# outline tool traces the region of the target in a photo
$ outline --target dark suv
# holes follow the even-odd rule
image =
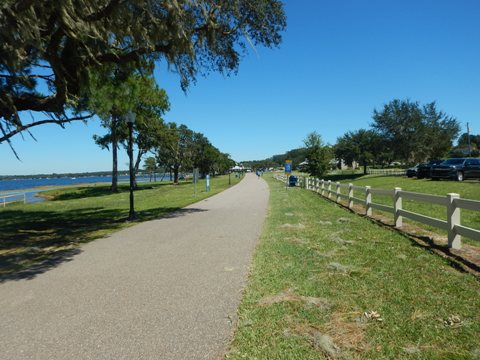
[[[440,160],[436,159],[438,160],[430,160],[429,162],[418,165],[417,170],[417,178],[420,179],[427,178],[431,178],[431,173],[432,167],[439,164],[443,162],[445,160]]]
[[[453,179],[458,181],[462,181],[468,178],[480,178],[480,159],[474,158],[452,158],[442,162],[441,164],[432,166],[431,176],[433,180],[437,180],[442,178]]]

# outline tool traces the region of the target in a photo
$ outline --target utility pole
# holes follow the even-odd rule
[[[468,141],[469,157],[473,156],[471,154],[471,144],[470,137],[469,128],[469,124],[467,121],[467,135]]]

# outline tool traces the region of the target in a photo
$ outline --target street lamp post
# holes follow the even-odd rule
[[[134,197],[133,192],[134,188],[133,167],[133,125],[135,121],[135,113],[130,111],[125,115],[125,119],[128,125],[129,131],[128,147],[129,165],[130,189],[130,203],[128,220],[130,221],[135,220],[136,217],[134,209]]]

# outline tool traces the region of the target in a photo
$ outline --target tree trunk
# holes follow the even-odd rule
[[[365,161],[363,165],[364,169],[364,173],[363,171],[364,175],[367,175],[367,164]]]
[[[141,159],[144,154],[145,153],[139,150],[134,166],[133,176],[134,184],[134,189],[137,189],[138,185],[137,184],[136,177],[136,173],[138,172]]]
[[[116,193],[118,192],[118,152],[117,154],[118,147],[117,128],[118,122],[118,118],[116,114],[112,111],[112,126],[111,130],[112,136],[112,177],[111,192]]]
[[[174,184],[178,184],[179,182],[179,167],[177,166],[176,165],[173,169],[174,180]]]

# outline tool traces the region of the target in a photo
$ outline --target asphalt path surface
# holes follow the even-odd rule
[[[31,279],[11,280],[0,284],[0,359],[218,359],[224,355],[236,324],[236,313],[246,281],[250,262],[266,213],[269,193],[267,184],[252,174],[248,174],[239,184],[215,196],[192,205],[166,218],[139,224],[83,246],[80,253],[71,260]]]

